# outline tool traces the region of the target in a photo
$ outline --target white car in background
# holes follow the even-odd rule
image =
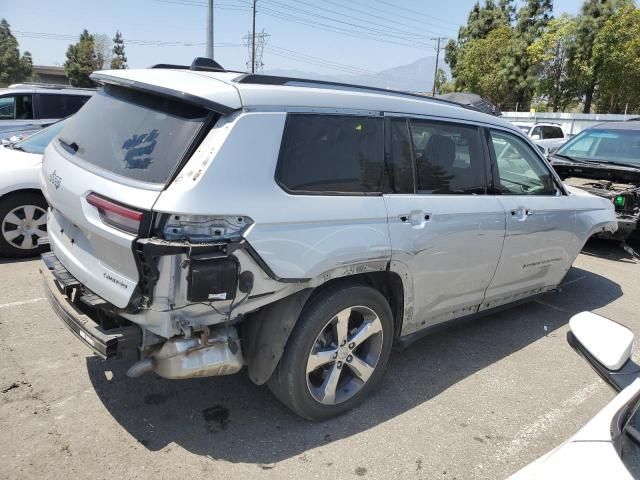
[[[0,147],[0,257],[24,258],[42,253],[47,246],[38,244],[38,240],[46,235],[46,216],[47,204],[41,192],[38,178],[43,153],[45,148],[64,126],[65,120],[56,123],[14,144]]]
[[[551,123],[539,123],[511,122],[516,126],[538,146],[545,156],[554,152],[564,144],[570,137],[566,135],[559,124]]]
[[[640,434],[638,430],[637,410],[640,405],[640,366],[631,360],[634,340],[634,334],[625,327],[601,316],[588,312],[582,312],[571,318],[568,341],[575,350],[588,361],[601,377],[620,393],[603,409],[571,438],[561,445],[513,475],[510,480],[601,479],[631,480],[640,477]]]

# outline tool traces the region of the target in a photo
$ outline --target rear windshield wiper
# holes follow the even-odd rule
[[[67,150],[74,154],[78,152],[79,148],[79,145],[75,142],[69,142],[61,138],[58,138],[58,140],[63,147]]]

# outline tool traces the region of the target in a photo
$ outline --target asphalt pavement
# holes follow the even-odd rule
[[[278,403],[266,388],[252,384],[245,372],[227,377],[172,381],[149,374],[134,380],[124,376],[129,363],[124,360],[101,361],[67,331],[45,300],[38,272],[39,260],[0,261],[0,478],[7,479],[150,479],[199,478],[350,479],[503,479],[570,437],[615,395],[565,341],[569,318],[579,311],[590,310],[618,321],[640,335],[640,263],[611,242],[590,242],[570,270],[560,293],[550,293],[533,302],[444,330],[422,339],[403,352],[394,352],[381,388],[365,405],[342,417],[319,424],[301,420]]]

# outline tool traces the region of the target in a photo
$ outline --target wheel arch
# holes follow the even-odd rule
[[[380,292],[388,301],[393,315],[394,331],[394,340],[399,337],[406,312],[406,292],[401,273],[387,269],[383,271],[360,273],[332,279],[316,287],[302,290],[266,306],[246,317],[242,329],[243,345],[249,376],[254,383],[261,385],[267,382],[274,372],[281,358],[290,336],[305,306],[315,297],[328,289],[360,285],[370,286]]]
[[[0,194],[0,200],[16,195],[21,194],[35,194],[41,196],[46,202],[46,198],[42,192],[39,188],[31,188],[27,187],[27,188],[14,189]]]

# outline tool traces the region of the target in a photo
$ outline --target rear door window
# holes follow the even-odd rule
[[[378,117],[366,117],[342,115],[288,114],[276,175],[277,180],[285,190],[298,193],[358,194],[369,193],[381,193],[383,188],[384,154],[383,119]]]
[[[91,96],[59,94],[38,94],[38,117],[44,119],[51,119],[64,118],[77,112],[88,100]]]
[[[416,166],[416,176],[417,192],[424,194],[486,194],[486,160],[479,131],[477,127],[458,124],[453,124],[411,119],[410,124],[413,150]]]
[[[70,118],[57,138],[70,159],[77,159],[97,169],[135,180],[159,184],[165,184],[173,173],[205,122],[208,112],[203,109],[173,100],[120,87],[107,85],[93,96],[78,113]]]

